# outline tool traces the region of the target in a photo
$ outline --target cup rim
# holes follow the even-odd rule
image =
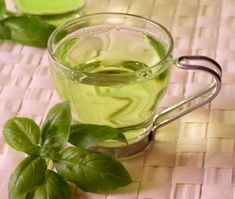
[[[49,38],[47,44],[47,48],[49,53],[49,57],[58,65],[65,71],[75,73],[79,73],[88,77],[98,78],[117,77],[127,77],[135,75],[143,72],[153,68],[164,63],[168,57],[170,57],[173,50],[174,42],[173,38],[170,32],[161,24],[151,19],[149,19],[145,17],[133,14],[126,13],[112,12],[101,12],[99,13],[95,13],[81,16],[81,17],[74,19],[71,20],[62,25],[58,26],[52,33]],[[78,69],[74,69],[69,67],[64,64],[58,59],[56,57],[54,52],[53,51],[53,41],[54,37],[64,29],[77,25],[77,23],[87,18],[99,16],[102,16],[100,15],[105,15],[110,16],[108,15],[124,16],[132,18],[137,18],[141,20],[145,21],[161,28],[168,38],[170,43],[164,56],[157,62],[150,66],[138,70],[125,73],[117,74],[93,73],[91,72],[86,72]],[[160,70],[154,75],[159,75],[166,70],[170,65],[165,63],[164,70]]]

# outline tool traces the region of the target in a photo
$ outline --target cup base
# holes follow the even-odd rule
[[[146,150],[150,145],[152,143],[153,137],[153,132],[150,132],[147,136],[135,143],[127,145],[127,146],[112,148],[114,147],[103,147],[99,146],[95,147],[92,147],[91,150],[105,153],[109,154],[114,157],[120,159],[118,158],[124,159],[122,158],[126,159],[130,158],[139,154]]]

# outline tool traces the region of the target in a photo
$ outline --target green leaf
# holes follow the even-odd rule
[[[7,11],[6,9],[5,0],[0,0],[0,20],[3,19]]]
[[[126,185],[132,182],[132,181],[128,173],[122,164],[110,156],[106,154],[96,152],[92,152],[81,148],[76,147],[64,149],[61,153],[60,160],[55,160],[54,163],[59,175],[61,175],[65,179],[76,184],[80,188],[85,191],[94,192],[107,191],[115,189]]]
[[[163,58],[165,56],[166,50],[164,46],[161,42],[156,40],[156,39],[149,35],[146,36],[146,37],[152,46],[154,47],[160,58]]]
[[[74,67],[72,66],[77,65],[77,61],[76,63],[70,59],[68,59],[70,51],[74,46],[76,44],[80,41],[77,37],[69,39],[61,43],[56,50],[55,55],[59,60],[63,60],[63,63],[68,65],[70,67]],[[59,33],[59,37],[58,34],[55,38],[57,41],[58,42],[64,38],[66,34],[68,34],[67,32],[63,31]]]
[[[56,104],[48,113],[42,127],[41,142],[41,146],[42,146],[41,150],[42,154],[46,154],[49,153],[53,155],[53,153],[56,153],[62,149],[68,141],[69,135],[70,133],[71,115],[70,105],[68,101],[65,102]]]
[[[102,125],[86,124],[76,124],[71,126],[71,134],[70,132],[69,142],[74,145],[80,147],[88,148],[96,145],[106,140],[111,139],[126,143],[127,145],[127,141],[125,137],[120,130],[107,126]]]
[[[23,151],[29,154],[33,154],[37,152],[38,151],[40,136],[40,130],[37,124],[32,120],[28,118],[24,118],[16,117],[15,118],[9,119],[4,125],[3,130],[3,134],[6,141],[10,146],[19,151]]]
[[[46,172],[46,176],[44,182],[35,189],[33,194],[31,194],[30,199],[70,199],[70,192],[68,183],[61,177],[56,173],[54,171],[48,170]]]
[[[30,16],[17,16],[13,17],[10,17],[4,20],[5,25],[10,29],[11,33],[11,39],[17,42],[27,45],[29,45],[41,47],[45,47],[47,46],[47,42],[50,35],[55,28],[54,26],[50,25],[36,17]]]
[[[128,69],[133,70],[131,71],[136,71],[144,68],[148,68],[149,67],[145,64],[140,62],[134,61],[124,61],[120,64],[123,66]]]
[[[10,29],[5,25],[3,21],[0,21],[0,40],[3,39],[11,39],[11,36]]]
[[[18,198],[23,195],[27,193],[35,187],[41,183],[45,176],[45,172],[47,167],[46,162],[43,158],[30,156],[22,161],[17,167],[14,172],[11,176],[8,185],[9,199],[13,199]]]

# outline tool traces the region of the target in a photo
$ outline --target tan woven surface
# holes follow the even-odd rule
[[[155,141],[149,150],[136,158],[124,161],[135,182],[125,188],[106,195],[101,195],[86,193],[77,193],[83,199],[172,199],[235,199],[234,181],[235,129],[235,8],[235,0],[128,0],[89,0],[87,6],[86,13],[108,11],[127,12],[137,14],[154,19],[166,26],[172,32],[175,42],[174,57],[189,54],[197,54],[206,55],[216,59],[223,66],[223,86],[220,95],[210,104],[159,130]],[[58,99],[51,83],[48,67],[47,54],[45,50],[26,46],[7,41],[0,41],[0,127],[9,118],[17,115],[21,115],[35,118],[39,124],[46,112]],[[211,81],[207,76],[197,73],[187,73],[175,70],[169,90],[161,106],[166,107]],[[6,145],[0,133],[0,199],[7,199],[7,183],[9,175],[23,156]]]

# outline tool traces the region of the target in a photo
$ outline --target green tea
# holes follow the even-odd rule
[[[134,142],[142,137],[151,126],[158,105],[166,90],[169,81],[170,67],[163,63],[158,64],[165,54],[165,45],[158,40],[153,34],[138,29],[125,26],[111,26],[102,25],[93,27],[81,29],[63,39],[57,46],[55,52],[55,56],[58,61],[72,71],[71,75],[67,75],[61,71],[52,66],[52,74],[56,89],[61,98],[70,100],[74,119],[82,123],[88,123],[106,125],[122,129],[130,142]],[[104,80],[99,82],[99,77],[108,77]],[[95,77],[93,79],[89,78],[91,76]]]
[[[84,6],[86,2],[86,0],[69,0],[71,1],[63,0],[54,0],[50,1],[46,0],[14,0],[17,9],[21,12],[26,14],[37,15],[49,23],[57,26],[62,24],[69,20],[76,18],[78,18],[82,14]]]

